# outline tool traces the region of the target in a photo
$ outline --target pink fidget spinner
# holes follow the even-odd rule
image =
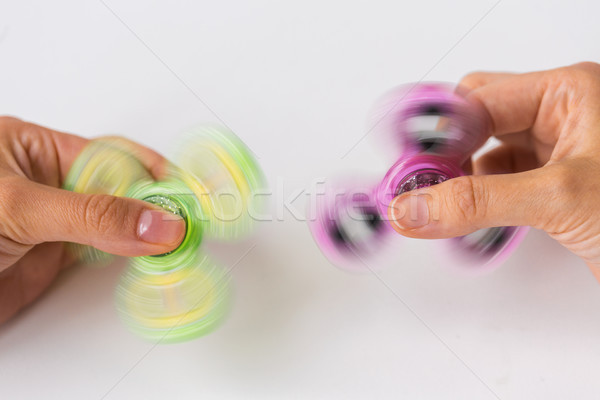
[[[398,246],[391,242],[401,237],[392,230],[387,215],[388,207],[394,197],[408,191],[434,185],[465,174],[462,168],[476,150],[486,142],[489,134],[489,125],[487,113],[481,106],[469,101],[450,85],[429,83],[403,87],[384,97],[373,114],[373,121],[379,141],[392,151],[397,160],[379,183],[358,183],[354,177],[343,183],[329,186],[325,194],[317,199],[316,207],[312,213],[310,227],[316,241],[329,260],[341,267],[353,269],[366,269],[371,262],[392,252],[398,253]],[[445,260],[452,259],[452,264],[471,271],[488,270],[499,265],[514,251],[527,232],[528,227],[495,227],[480,230],[466,236],[442,240],[445,246],[443,253]]]

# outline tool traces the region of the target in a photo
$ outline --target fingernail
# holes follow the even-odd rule
[[[170,213],[156,210],[144,210],[139,218],[137,232],[139,239],[149,243],[170,245],[181,242],[184,236],[186,228],[185,223],[181,217]]]
[[[429,212],[427,200],[424,195],[410,194],[405,194],[395,198],[390,205],[390,218],[392,222],[402,229],[414,229],[422,227],[429,223]]]

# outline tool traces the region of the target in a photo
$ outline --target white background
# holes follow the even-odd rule
[[[512,258],[493,274],[466,278],[446,269],[431,256],[432,242],[406,241],[398,248],[397,259],[378,274],[350,275],[329,265],[313,242],[305,223],[280,207],[284,199],[335,171],[360,170],[383,173],[388,165],[367,136],[346,158],[341,158],[365,133],[365,116],[375,98],[397,84],[425,79],[457,82],[468,70],[540,70],[586,60],[600,60],[600,4],[596,1],[500,1],[412,1],[151,1],[0,1],[0,112],[89,137],[118,132],[167,154],[172,139],[186,127],[202,121],[224,121],[256,152],[276,194],[272,200],[274,221],[262,224],[255,239],[211,247],[224,265],[230,266],[255,243],[256,247],[233,269],[235,300],[232,312],[219,331],[190,343],[155,347],[131,335],[119,322],[113,306],[113,289],[125,263],[121,262],[106,269],[76,268],[64,274],[44,297],[0,329],[0,398],[105,398],[109,399],[230,398],[592,399],[600,397],[600,288],[584,264],[542,233],[533,230]],[[302,198],[293,204],[302,213]]]

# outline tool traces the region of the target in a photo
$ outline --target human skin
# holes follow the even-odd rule
[[[72,163],[83,148],[89,143],[87,139],[49,129],[9,117],[0,117],[0,323],[4,322],[41,295],[61,271],[75,261],[66,249],[65,242],[73,242],[92,246],[109,253],[126,256],[138,256],[167,253],[177,247],[185,233],[185,223],[179,218],[143,201],[106,195],[79,194],[60,189]],[[166,164],[165,160],[153,151],[121,138],[122,142],[132,149],[152,176],[159,177]]]
[[[486,227],[527,225],[546,231],[549,235],[585,261],[600,283],[600,64],[586,62],[556,69],[522,74],[479,72],[468,74],[460,84],[468,90],[467,97],[471,100],[482,104],[489,114],[491,123],[491,134],[501,141],[501,145],[491,150],[473,162],[473,175],[456,178],[428,188],[416,190],[396,197],[390,205],[388,214],[394,229],[403,235],[416,238],[446,238],[464,235]]]

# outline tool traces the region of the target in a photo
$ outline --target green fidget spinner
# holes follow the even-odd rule
[[[262,171],[244,143],[231,132],[221,127],[203,125],[184,134],[176,155],[177,165],[170,165],[165,178],[155,182],[140,161],[131,145],[119,139],[94,140],[86,147],[74,162],[65,181],[64,188],[81,193],[100,193],[139,199],[156,205],[182,218],[186,225],[186,233],[179,247],[167,254],[132,258],[116,289],[116,303],[120,317],[132,331],[151,341],[169,343],[194,339],[215,329],[226,315],[230,294],[228,273],[210,259],[201,246],[204,239],[234,240],[250,233],[253,227],[253,217],[264,205],[256,199],[265,186]],[[83,261],[105,264],[112,259],[110,255],[88,246],[71,244],[72,252]]]

